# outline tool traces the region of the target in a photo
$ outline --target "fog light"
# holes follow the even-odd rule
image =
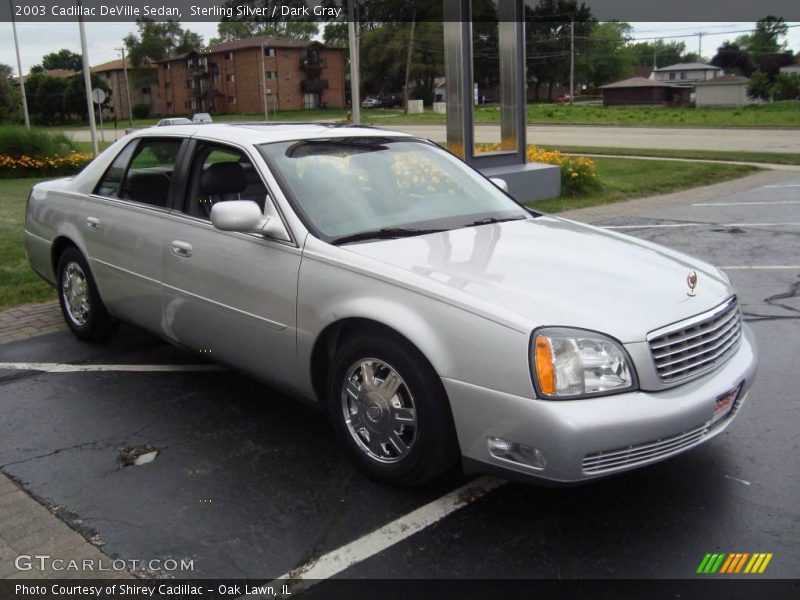
[[[545,454],[543,450],[515,442],[496,437],[489,437],[487,440],[488,451],[493,457],[521,464],[538,469],[543,469],[546,464]]]

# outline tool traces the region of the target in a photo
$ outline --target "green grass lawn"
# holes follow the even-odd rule
[[[729,161],[736,161],[795,165],[800,165],[800,153],[780,153],[758,152],[725,151],[685,150],[625,148],[582,146],[565,146],[543,145],[536,144],[538,147],[548,150],[557,150],[570,154],[588,154],[626,156],[636,156]]]
[[[25,213],[27,198],[31,187],[43,179],[2,179],[0,183],[0,306],[5,306],[54,299],[56,295],[53,289],[42,281],[29,267],[23,246],[23,237]]]
[[[527,105],[527,123],[532,124],[611,125],[710,127],[800,127],[800,101],[785,101],[765,105],[734,108],[659,107],[654,106],[634,107],[605,107],[601,105],[531,104]],[[405,115],[399,110],[370,109],[361,111],[362,123],[375,125],[410,124],[445,124],[445,115],[428,110],[421,114]],[[500,124],[500,107],[495,105],[475,107],[474,117],[477,124]]]
[[[641,161],[617,158],[597,158],[596,162],[602,188],[584,197],[576,198],[565,197],[532,203],[535,208],[547,212],[557,212],[569,209],[620,201],[625,199],[665,193],[691,187],[695,184],[706,185],[743,176],[759,169],[749,166],[700,163],[684,163],[665,161]],[[26,202],[31,187],[42,179],[2,179],[0,183],[0,307],[55,298],[54,290],[44,283],[28,266],[23,247],[23,236]]]
[[[544,212],[556,213],[560,211],[622,201],[627,199],[658,195],[704,185],[708,185],[744,176],[759,170],[757,167],[742,165],[726,165],[703,163],[690,163],[666,161],[639,161],[634,159],[614,158],[595,158],[597,172],[602,185],[599,189],[579,198],[565,197],[533,202],[529,206]]]

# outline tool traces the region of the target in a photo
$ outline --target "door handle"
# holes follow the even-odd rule
[[[86,225],[89,229],[96,230],[100,229],[101,221],[97,218],[92,216],[88,216],[86,220]]]
[[[178,240],[174,240],[171,244],[171,250],[173,254],[179,257],[189,258],[192,254],[192,245],[186,242]]]

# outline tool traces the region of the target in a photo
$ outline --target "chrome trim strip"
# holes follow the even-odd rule
[[[718,306],[708,311],[687,319],[670,324],[648,333],[646,337],[646,341],[650,341],[663,335],[673,332],[688,328],[703,321],[711,319],[716,315],[724,312],[737,302],[736,295],[728,299]]]

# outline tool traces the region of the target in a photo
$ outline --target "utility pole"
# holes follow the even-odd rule
[[[132,122],[132,107],[131,103],[129,83],[128,78],[127,66],[125,54],[125,48],[123,47],[121,48],[117,48],[121,53],[123,66],[124,80],[126,89],[126,93],[128,109],[129,126],[132,130],[133,127]]]
[[[265,121],[269,121],[268,112],[268,105],[266,87],[265,59],[264,60],[265,48],[264,44],[262,41],[261,48],[260,64],[261,68],[261,78],[260,76],[261,83],[262,95],[264,102],[264,109]]]
[[[574,104],[574,17],[570,22],[570,104]]]
[[[94,157],[98,155],[98,148],[96,127],[93,102],[88,52],[84,24],[82,16],[79,16],[79,25],[82,54],[83,71],[90,129],[90,134],[93,153]]]
[[[22,71],[22,66],[17,35],[13,6],[11,6],[11,0],[9,0],[10,11],[11,15],[13,34],[15,46],[17,62],[19,84],[20,86],[25,127],[30,130],[30,121],[26,96],[24,79]]]
[[[356,26],[356,16],[354,10],[354,4],[353,0],[348,0],[348,31],[350,58],[351,92],[351,112],[353,124],[360,124],[360,92],[359,69],[359,47]]]
[[[707,34],[704,32],[697,32],[698,38],[698,56],[700,60],[701,62],[702,60],[702,37]]]

